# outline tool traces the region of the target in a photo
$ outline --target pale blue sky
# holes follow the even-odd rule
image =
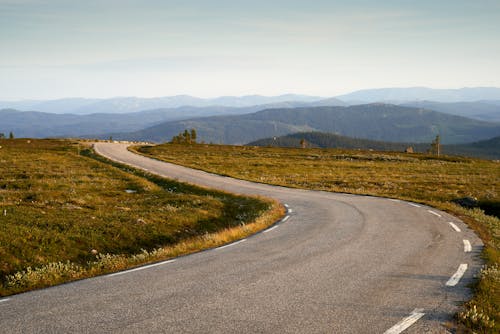
[[[0,100],[73,97],[152,96],[187,94],[205,97],[254,94],[274,95],[288,93],[332,96],[363,88],[422,86],[441,88],[457,88],[467,86],[500,86],[500,1],[467,0],[401,1],[288,1],[156,0],[88,0],[84,1],[54,0],[0,0]]]

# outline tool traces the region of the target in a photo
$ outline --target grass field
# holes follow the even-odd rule
[[[500,205],[500,163],[492,161],[445,156],[438,158],[430,155],[330,149],[302,149],[207,145],[202,144],[187,145],[162,144],[164,145],[131,148],[142,154],[182,165],[215,173],[258,182],[301,188],[391,197],[423,203],[449,212],[459,217],[476,230],[486,245],[483,254],[487,264],[475,289],[476,293],[474,299],[468,303],[458,317],[461,323],[471,330],[488,333],[500,332],[500,219],[484,213],[481,209],[465,209],[452,203],[451,200],[467,196],[475,197],[491,212],[497,212]]]
[[[94,155],[91,151],[75,142],[59,140],[0,140],[0,296],[35,288],[109,272],[214,246],[245,236],[272,223],[282,214],[282,210],[276,203],[262,199],[238,196],[216,191],[212,191],[171,181],[116,164]]]

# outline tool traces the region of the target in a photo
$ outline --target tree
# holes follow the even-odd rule
[[[431,148],[430,153],[437,155],[439,158],[441,151],[440,137],[438,134],[435,139],[431,144]]]
[[[4,133],[0,133],[0,139],[5,139],[5,134]]]
[[[9,139],[14,139],[14,135],[12,131],[10,131],[9,135]]]
[[[191,130],[191,140],[195,143],[196,143],[197,135],[196,131],[193,127]]]
[[[191,144],[196,143],[197,134],[195,129],[188,130],[186,129],[182,132],[181,132],[177,135],[172,137],[171,142],[171,143],[178,144]]]
[[[185,129],[183,134],[182,135],[184,139],[185,144],[186,143],[190,143],[191,141],[191,139],[189,131],[186,129]]]

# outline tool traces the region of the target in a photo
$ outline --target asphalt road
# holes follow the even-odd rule
[[[457,218],[435,209],[412,203],[381,198],[291,189],[236,180],[149,159],[128,152],[125,145],[100,143],[95,147],[102,155],[178,180],[243,194],[257,194],[276,198],[289,207],[287,217],[273,228],[228,246],[202,252],[138,270],[94,278],[14,296],[0,300],[0,332],[5,333],[383,333],[398,333],[407,327],[404,333],[442,333],[461,302],[471,297],[467,286],[481,266],[479,256],[482,242]]]

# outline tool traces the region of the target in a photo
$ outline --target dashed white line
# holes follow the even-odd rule
[[[388,199],[391,201],[396,202],[400,202],[400,200],[396,199]]]
[[[451,227],[457,232],[461,232],[460,228],[452,222],[448,222]]]
[[[132,269],[119,272],[107,275],[109,276],[107,277],[111,277],[125,274],[133,272],[151,268],[154,267],[170,263],[177,261],[174,259],[170,260],[169,260],[156,263],[139,267]]]
[[[10,298],[3,298],[5,299],[0,299],[0,303],[6,302],[10,300]]]
[[[419,208],[422,206],[414,203],[408,203],[409,205]]]
[[[460,264],[459,268],[458,269],[453,275],[446,283],[446,286],[455,286],[459,281],[462,277],[467,269],[468,265],[466,264]]]
[[[291,217],[287,215],[287,216],[282,219],[282,222],[285,222]]]
[[[424,312],[423,314],[423,309],[415,309],[409,316],[403,319],[395,325],[383,333],[386,334],[398,334],[402,332],[408,328],[426,314]]]
[[[289,208],[289,205],[288,204],[284,204],[285,207],[288,208]]]
[[[464,239],[463,241],[464,247],[464,252],[471,252],[471,245],[469,240]]]
[[[263,232],[263,233],[267,233],[277,228],[279,226],[277,225],[274,226],[264,231]]]
[[[242,240],[237,241],[227,245],[225,245],[214,249],[218,250],[233,246],[235,245],[243,242],[247,240],[246,239],[242,239]]]
[[[292,213],[294,211],[292,209],[288,209],[288,213]]]
[[[443,217],[441,215],[431,210],[427,210],[428,212],[438,217]]]

